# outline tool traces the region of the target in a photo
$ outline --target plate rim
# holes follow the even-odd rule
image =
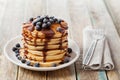
[[[79,53],[75,53],[76,55],[76,57],[74,59],[67,63],[60,65],[56,67],[35,67],[24,65],[26,64],[19,63],[15,61],[11,58],[9,56],[7,52],[6,53],[6,48],[10,42],[11,42],[16,39],[23,36],[19,35],[17,36],[12,38],[8,41],[7,42],[4,47],[4,54],[8,60],[16,65],[26,69],[37,71],[51,71],[56,70],[67,67],[73,64],[74,62],[75,64],[75,61],[79,58],[80,54],[80,49],[78,48],[78,52]],[[75,43],[73,44],[76,45],[76,46],[79,47],[76,42],[76,41],[73,40],[69,38],[67,39],[70,40]]]

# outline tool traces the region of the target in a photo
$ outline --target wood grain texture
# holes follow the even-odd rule
[[[120,37],[120,7],[119,9],[120,5],[120,0],[103,0],[105,3],[106,7],[108,10],[108,11],[112,18],[117,30],[119,34]]]
[[[115,26],[119,36],[120,36],[120,11],[119,7],[120,3],[120,0],[104,0],[104,4],[105,2],[106,7],[108,10],[109,14],[110,14]],[[120,76],[118,79],[118,74],[117,76],[118,72],[110,71],[107,72],[109,80],[115,79],[118,80],[120,79]]]
[[[17,66],[13,64],[4,57],[3,54],[3,48],[6,42],[12,37],[18,35],[20,31],[18,30],[21,28],[17,27],[21,23],[20,21],[22,21],[22,17],[19,15],[19,16],[17,15],[18,13],[22,15],[21,13],[23,13],[21,7],[20,9],[21,5],[22,3],[23,5],[23,1],[19,1],[13,0],[13,2],[12,2],[9,0],[4,0],[2,4],[1,2],[2,5],[5,9],[6,10],[0,9],[3,10],[2,15],[0,15],[2,19],[0,21],[1,22],[0,29],[0,41],[1,39],[0,43],[0,47],[2,50],[1,49],[0,53],[2,53],[1,55],[0,66],[0,80],[16,80],[17,76],[17,71],[18,67]],[[16,5],[16,4],[13,5],[12,3],[14,2],[17,3],[15,2],[20,3]],[[4,7],[4,1],[7,2],[6,5],[6,7]],[[18,19],[19,17],[19,20]]]
[[[120,51],[119,49],[120,47],[119,42],[120,44],[120,39],[115,28],[115,26],[113,22],[112,21],[111,17],[107,11],[107,9],[104,3],[102,2],[104,1],[98,0],[93,0],[92,2],[89,0],[87,0],[87,2],[90,13],[92,19],[94,24],[94,26],[97,26],[94,28],[100,28],[105,30],[105,33],[108,39],[111,51],[112,54],[111,54],[115,64],[115,69],[112,74],[115,76],[111,76],[109,73],[107,75],[109,80],[110,76],[112,80],[112,77],[116,80],[119,80],[120,78],[118,78],[120,71],[120,63],[119,65],[120,59],[119,60],[120,55]]]
[[[76,1],[70,0],[35,0],[37,1],[31,0],[0,0],[0,41],[0,80],[50,80],[120,80],[120,63],[119,65],[120,59],[119,60],[120,54],[120,49],[119,51],[120,45],[120,39],[117,33],[117,32],[118,30],[119,36],[120,34],[120,29],[119,25],[120,17],[120,11],[119,7],[120,1],[118,0],[74,0]],[[81,56],[80,57],[75,64],[74,64],[70,66],[59,70],[47,72],[39,72],[27,70],[17,66],[13,64],[4,57],[3,52],[3,48],[6,42],[13,37],[14,37],[21,34],[21,28],[23,27],[20,27],[23,22],[28,21],[29,18],[38,16],[39,15],[53,15],[57,17],[61,18],[68,22],[69,26],[69,38],[71,38],[77,42],[80,47],[81,52]],[[106,34],[108,37],[113,58],[116,66],[115,65],[115,70],[109,71],[88,71],[82,70],[82,63],[81,65],[82,59],[82,48],[83,42],[82,37],[82,30],[88,25],[92,25],[97,26],[94,28],[101,28],[105,30]],[[116,30],[117,27],[117,31]]]
[[[85,27],[89,25],[92,25],[90,18],[89,13],[88,11],[84,0],[78,1],[80,0],[78,0],[75,2],[72,0],[70,0],[69,5],[69,9],[72,22],[72,31],[71,29],[72,38],[77,41],[77,42],[81,49],[81,55],[77,62],[76,61],[76,65],[77,79],[80,80],[88,80],[86,79],[93,80],[107,80],[106,75],[104,71],[100,72],[102,71],[86,71],[82,70],[82,49],[83,45],[82,47],[83,43],[82,45],[83,40],[82,39],[83,37],[82,34],[83,36],[82,32]],[[77,3],[78,2],[80,3]]]

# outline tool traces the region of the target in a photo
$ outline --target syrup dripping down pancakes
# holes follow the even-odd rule
[[[68,30],[67,32],[68,27],[67,23],[63,20],[55,18],[56,17],[44,16],[39,16],[36,18],[30,18],[29,22],[24,23],[22,27],[22,35],[23,49],[22,47],[19,51],[21,57],[25,60],[30,62],[30,66],[31,65],[37,64],[36,63],[40,65],[40,67],[47,67],[56,66],[63,62],[66,56],[67,54],[68,56]]]

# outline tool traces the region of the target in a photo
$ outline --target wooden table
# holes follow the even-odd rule
[[[0,80],[120,80],[120,40],[119,36],[120,32],[120,0],[0,0]],[[75,64],[72,65],[63,69],[58,70],[49,72],[38,72],[27,70],[15,65],[6,59],[3,54],[3,48],[6,42],[13,37],[14,37],[21,34],[21,27],[22,23],[26,21],[31,17],[35,17],[39,15],[46,15],[46,14],[60,17],[64,19],[68,22],[69,26],[69,37],[75,40],[78,44],[81,50],[81,55],[80,57]],[[88,71],[82,70],[81,65],[82,57],[82,30],[88,25],[92,25],[97,27],[94,28],[100,28],[104,29],[109,40],[109,42],[111,50],[115,65],[115,70],[109,71]]]

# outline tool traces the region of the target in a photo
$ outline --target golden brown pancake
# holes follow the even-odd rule
[[[29,23],[24,23],[23,25],[22,34],[23,38],[22,39],[23,44],[23,48],[20,49],[20,56],[21,56],[27,60],[31,62],[31,65],[34,65],[34,63],[39,63],[41,67],[48,67],[52,66],[53,63],[57,65],[62,62],[64,58],[67,53],[68,43],[68,38],[67,40],[68,35],[68,31],[67,30],[68,26],[66,22],[63,20],[61,21],[56,19],[56,20],[52,18],[48,18],[44,17],[44,18],[41,22],[40,20],[39,22],[40,18],[34,18],[33,21],[27,22]],[[51,21],[54,20],[54,22]],[[38,22],[35,22],[36,21]]]

